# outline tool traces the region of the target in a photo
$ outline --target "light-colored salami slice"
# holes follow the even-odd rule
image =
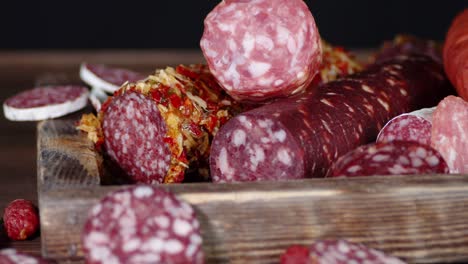
[[[398,116],[389,121],[382,129],[379,133],[377,137],[377,142],[388,142],[396,140],[407,141],[414,141],[418,142],[422,144],[430,145],[431,143],[432,117],[435,107],[431,108],[426,108],[411,112],[412,113],[406,113]]]
[[[48,264],[57,263],[54,261],[49,261],[42,258],[24,253],[19,252],[15,249],[11,248],[6,248],[8,249],[4,249],[0,250],[0,263],[3,264]]]
[[[448,173],[449,169],[446,162],[439,152],[428,145],[424,145],[417,142],[405,141],[392,141],[383,143],[375,143],[361,146],[337,159],[331,168],[330,177],[349,176],[347,177],[358,176],[389,175],[434,174],[443,173]]]
[[[97,112],[100,111],[102,104],[103,103],[108,99],[108,95],[101,89],[96,87],[92,87],[91,91],[89,95],[89,99],[91,103]]]
[[[464,174],[468,173],[468,102],[464,101],[462,98],[453,96],[448,96],[438,104],[434,112],[433,117],[431,145],[442,154],[448,164],[451,173],[455,173]]]
[[[92,64],[82,63],[80,69],[80,78],[86,83],[92,87],[96,87],[105,91],[105,92],[112,93],[119,89],[125,82],[136,82],[143,79],[147,76],[130,70],[119,68],[114,68],[99,64]]]
[[[60,117],[79,110],[85,107],[87,103],[89,93],[87,87],[77,86],[47,86],[24,91],[6,100],[3,105],[4,114],[7,119],[14,121],[34,121]]]
[[[193,209],[188,203],[179,199],[174,195],[156,187],[141,185],[118,190],[107,195],[99,202],[91,208],[82,232],[82,244],[86,262],[94,264],[103,263],[203,263],[205,258],[202,249],[202,238],[200,234],[200,226]]]
[[[301,0],[259,0],[255,1],[223,1],[214,8],[205,19],[204,33],[200,45],[209,66],[217,80],[230,95],[238,100],[258,102],[273,98],[284,97],[303,91],[318,72],[321,61],[322,51],[319,33],[316,27],[314,19],[306,4]]]

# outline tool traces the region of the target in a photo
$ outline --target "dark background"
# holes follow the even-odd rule
[[[96,1],[6,1],[2,5],[0,19],[1,38],[0,49],[101,49],[116,48],[120,49],[143,48],[183,48],[198,49],[198,43],[202,33],[204,16],[220,1],[216,0],[194,0],[134,1]],[[352,48],[376,47],[385,39],[391,39],[396,33],[410,33],[421,37],[442,40],[453,17],[465,7],[468,7],[468,1],[457,0],[435,1],[415,1],[409,0],[385,1],[363,0],[357,1],[335,0],[309,1],[307,2],[313,13],[322,36],[330,42]]]

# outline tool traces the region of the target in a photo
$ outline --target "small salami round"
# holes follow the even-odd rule
[[[3,218],[3,224],[9,238],[13,240],[25,240],[32,237],[36,234],[39,229],[40,222],[39,221],[39,214],[37,209],[35,205],[30,201],[22,199],[17,199],[8,204],[4,211]]]
[[[174,195],[163,190],[152,186],[139,185],[119,190],[106,195],[101,201],[92,207],[85,223],[82,235],[82,244],[86,262],[92,264],[105,263],[203,263],[204,259],[199,224],[193,209],[189,204],[179,199]]]
[[[439,173],[444,174],[448,173],[449,169],[446,162],[439,152],[428,145],[424,145],[417,142],[405,141],[391,141],[365,145],[357,148],[338,158],[332,166],[328,175],[332,177],[346,176],[350,177],[355,176],[390,175],[427,174],[435,174]]]
[[[409,113],[403,114],[396,117],[390,120],[382,129],[379,133],[377,137],[377,142],[388,142],[396,140],[405,141],[413,141],[418,142],[422,144],[431,145],[432,115],[432,114],[436,107],[433,108],[426,108]]]
[[[446,161],[450,169],[450,173],[457,173],[464,174],[468,173],[468,102],[464,101],[461,97],[448,96],[439,103],[436,108],[433,115],[433,119],[431,143],[434,148],[439,151]]]
[[[319,70],[322,58],[322,49],[319,34],[313,16],[303,0],[258,0],[256,1],[223,1],[214,8],[205,19],[204,33],[200,45],[210,69],[223,88],[234,98],[241,101],[261,102],[271,98],[284,97],[303,91],[310,83]]]
[[[86,83],[92,87],[95,87],[109,93],[112,93],[116,91],[126,82],[136,82],[145,79],[145,75],[130,70],[119,68],[115,68],[109,67],[105,65],[99,64],[92,64],[82,63],[80,69],[80,78]]]
[[[24,253],[19,252],[15,249],[11,248],[6,248],[8,249],[4,249],[0,250],[0,263],[3,264],[50,264],[55,263],[57,262],[53,261],[46,260],[40,257],[38,257]]]
[[[87,105],[88,95],[89,93],[87,87],[68,85],[70,86],[52,86],[40,87],[24,91],[6,100],[3,105],[4,114],[7,119],[14,121],[34,121],[60,117],[72,113],[81,109]]]

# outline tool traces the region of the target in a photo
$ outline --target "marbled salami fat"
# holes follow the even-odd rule
[[[334,160],[361,145],[374,141],[381,128],[392,118],[400,114],[421,108],[435,105],[440,98],[436,95],[446,88],[447,80],[443,78],[443,67],[426,56],[399,56],[391,60],[371,66],[365,71],[320,86],[302,95],[278,101],[241,114],[232,119],[218,132],[213,141],[211,149],[210,165],[213,181],[220,182],[295,179],[309,177],[324,177]]]
[[[414,141],[418,142],[422,144],[431,145],[432,116],[435,107],[429,108],[422,109],[408,113],[403,114],[396,117],[389,121],[382,129],[377,137],[377,142],[388,142],[396,140],[407,141]]]
[[[361,146],[340,157],[332,166],[329,174],[331,177],[348,176],[348,177],[355,176],[388,175],[437,174],[449,173],[449,169],[446,162],[439,152],[428,145],[421,144],[417,142],[405,141],[390,141],[392,142],[377,143]]]
[[[46,119],[60,117],[79,110],[85,107],[87,103],[89,93],[87,87],[68,85],[70,86],[53,86],[39,87],[21,92],[7,99],[3,105],[4,114],[7,119],[14,121],[33,121]]]
[[[11,248],[6,248],[8,249],[4,249],[0,250],[0,263],[3,264],[49,264],[56,263],[55,261],[51,261],[43,259],[43,258],[19,252],[15,249]]]
[[[100,64],[94,64],[82,63],[80,69],[80,78],[86,83],[92,87],[95,87],[109,93],[112,93],[119,89],[125,82],[136,82],[143,79],[147,76],[130,70],[119,68],[115,68]]]
[[[200,45],[210,69],[223,88],[233,97],[239,100],[257,102],[264,101],[271,98],[284,97],[303,91],[318,72],[321,61],[322,52],[320,38],[313,16],[303,0],[268,0],[238,1],[226,0],[217,5],[206,17],[204,33]]]
[[[438,104],[433,114],[432,135],[431,142],[432,146],[440,152],[448,164],[451,173],[455,173],[464,174],[468,173],[468,102],[464,101],[462,98],[453,96],[448,96]]]
[[[119,190],[111,193],[106,196],[91,209],[82,232],[82,245],[86,260],[88,264],[109,263],[138,263],[143,264],[148,263],[203,263],[204,259],[199,224],[194,211],[190,205],[164,190],[150,186],[140,185]]]

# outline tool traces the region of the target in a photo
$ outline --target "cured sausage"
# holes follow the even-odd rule
[[[146,76],[140,73],[135,72],[130,70],[119,68],[115,68],[100,64],[94,64],[82,63],[80,69],[80,77],[82,81],[91,86],[104,91],[108,93],[112,93],[116,91],[126,82],[136,82],[140,80],[143,80]]]
[[[39,87],[21,92],[7,99],[3,105],[4,114],[7,119],[14,121],[34,121],[60,117],[84,108],[87,104],[88,96],[89,93],[87,87],[68,85],[70,86],[53,86]]]
[[[373,62],[378,62],[386,60],[402,54],[412,54],[429,56],[435,61],[442,64],[442,45],[432,40],[422,39],[416,37],[411,35],[401,34],[395,36],[393,40],[384,42],[380,50],[376,55]]]
[[[467,8],[455,17],[447,33],[443,49],[443,60],[445,71],[448,77],[454,86],[460,96],[466,100],[468,100],[468,8]]]
[[[426,108],[411,112],[412,113],[406,113],[398,116],[389,121],[379,133],[377,137],[377,142],[388,142],[396,140],[407,141],[413,141],[418,142],[422,144],[431,145],[432,116],[435,109],[435,107],[431,108]]]
[[[210,165],[213,182],[275,180],[296,179],[310,177],[324,177],[334,160],[361,145],[375,141],[377,134],[386,122],[397,115],[424,107],[435,105],[441,98],[437,96],[447,85],[442,66],[427,56],[402,56],[371,66],[363,72],[322,85],[302,95],[278,101],[241,114],[230,120],[216,135],[211,148]]]
[[[4,249],[0,250],[0,263],[5,264],[49,264],[56,263],[55,261],[47,260],[40,257],[20,252],[19,253],[16,249],[10,248],[6,248],[8,249]]]
[[[448,164],[451,173],[455,173],[464,174],[468,173],[468,102],[464,101],[462,98],[453,96],[448,96],[438,104],[433,114],[432,133],[431,142],[432,146],[440,152]]]
[[[393,142],[377,143],[361,146],[340,157],[332,166],[329,173],[330,177],[349,176],[347,177],[356,176],[389,175],[400,175],[448,173],[449,169],[441,154],[428,145],[421,144],[417,142],[405,141],[391,141]]]
[[[303,0],[260,0],[258,1],[223,1],[214,8],[207,16],[204,23],[204,31],[200,44],[202,50],[210,69],[220,84],[231,96],[240,101],[261,102],[274,98],[284,97],[304,91],[318,72],[322,57],[322,51],[320,37],[313,16]]]
[[[96,204],[90,210],[82,232],[82,245],[87,264],[106,263],[204,263],[204,257],[202,249],[202,238],[200,234],[200,225],[193,209],[188,203],[179,199],[174,195],[156,187],[141,185],[122,189],[108,194]]]

